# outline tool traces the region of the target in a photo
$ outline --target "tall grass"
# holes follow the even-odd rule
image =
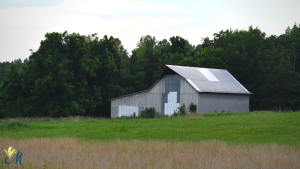
[[[85,141],[73,138],[32,138],[19,140],[6,138],[0,138],[0,148],[6,149],[10,146],[14,146],[17,151],[21,151],[23,154],[22,158],[23,168],[61,168],[65,169],[84,168],[131,168],[129,169],[138,168],[190,168],[226,168],[230,169],[235,168],[300,168],[300,148],[295,146],[272,144],[238,144],[234,145],[215,140],[210,141],[190,142],[180,142],[158,141],[150,140],[146,141],[130,140],[132,141],[117,140],[108,142],[100,141]],[[5,152],[0,153],[1,164],[0,168],[4,166],[3,160],[5,157]],[[16,167],[21,168],[18,164],[10,164],[6,167],[12,168]]]

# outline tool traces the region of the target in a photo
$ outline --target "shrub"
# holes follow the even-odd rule
[[[186,116],[185,105],[184,103],[183,105],[178,108],[180,115],[184,116],[185,114]]]
[[[197,108],[197,106],[191,102],[191,104],[189,106],[189,110],[191,113],[195,113]]]
[[[154,118],[157,113],[156,112],[154,108],[145,108],[145,109],[141,111],[141,117],[144,118]]]
[[[174,111],[173,115],[174,117],[179,116],[179,112],[175,110]]]
[[[185,104],[184,104],[176,109],[178,110],[176,112],[175,110],[173,116],[182,116],[186,115],[185,106]]]

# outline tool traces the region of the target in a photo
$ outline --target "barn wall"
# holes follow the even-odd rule
[[[227,112],[244,112],[249,111],[249,95],[235,94],[225,94],[205,93],[199,93],[198,96],[198,101],[197,112],[203,113],[222,112],[222,111]]]
[[[177,109],[180,105],[180,76],[176,74],[173,74],[169,75],[165,75],[164,78],[165,83],[164,88],[165,88],[165,92],[161,94],[161,99],[162,97],[161,104],[161,113],[169,116],[173,115],[174,111],[177,111]]]
[[[111,118],[118,118],[119,106],[129,106],[138,107],[138,116],[140,116],[141,110],[144,108],[142,107],[147,107],[147,95],[148,91],[132,95],[125,97],[124,97],[117,99],[111,101]]]
[[[149,91],[147,97],[147,107],[149,108],[153,107],[156,109],[154,110],[161,114],[162,100],[162,93],[166,92],[165,91],[165,77],[162,77]]]
[[[185,105],[185,109],[188,114],[189,112],[189,106],[191,103],[192,102],[197,105],[197,110],[198,108],[198,91],[197,91],[189,84],[187,80],[181,77],[180,82],[180,96],[181,94],[180,101],[180,105],[181,107],[184,103]]]
[[[222,112],[222,111],[229,112],[242,112],[249,111],[249,95],[235,94],[226,94],[204,93],[200,93],[194,89],[190,83],[185,79],[178,75],[165,75],[148,91],[143,92],[113,100],[111,102],[111,118],[117,118],[118,116],[120,106],[129,106],[138,107],[138,116],[140,116],[142,110],[146,107],[154,107],[158,113],[164,113],[164,104],[169,102],[167,98],[168,94],[167,92],[173,92],[176,90],[178,99],[176,104],[180,102],[180,106],[185,105],[185,109],[188,114],[189,112],[189,106],[191,102],[197,105],[197,112],[201,113]],[[177,91],[177,80],[175,79],[179,79],[180,83],[180,91]],[[172,85],[176,83],[176,85]]]
[[[159,81],[148,91],[143,92],[116,99],[111,101],[111,118],[117,118],[118,116],[119,110],[119,106],[131,106],[138,107],[138,116],[142,115],[141,114],[141,111],[146,107],[151,108],[149,107],[154,107],[157,112],[161,113],[161,104],[162,100],[161,96],[163,92],[164,94],[165,88],[165,84],[164,77]]]
[[[165,92],[165,76],[161,78],[149,91],[150,94],[156,94],[160,93],[160,94]]]

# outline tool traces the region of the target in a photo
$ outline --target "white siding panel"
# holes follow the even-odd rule
[[[164,114],[170,116],[174,114],[174,110],[176,112],[178,112],[178,109],[177,109],[180,105],[180,103],[177,103],[177,92],[169,92],[168,97],[168,103],[165,103],[164,106],[165,107],[164,110]]]
[[[119,106],[119,108],[118,117],[127,116],[127,117],[132,116],[133,116],[134,112],[135,113],[137,117],[138,115],[138,107],[130,106]]]
[[[178,103],[165,103],[165,108],[164,112],[166,112],[163,114],[170,116],[172,116],[174,113],[175,112],[173,111],[178,112],[178,107],[181,105]]]

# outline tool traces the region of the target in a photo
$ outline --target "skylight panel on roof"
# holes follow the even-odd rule
[[[196,68],[210,81],[220,81],[206,68]]]

